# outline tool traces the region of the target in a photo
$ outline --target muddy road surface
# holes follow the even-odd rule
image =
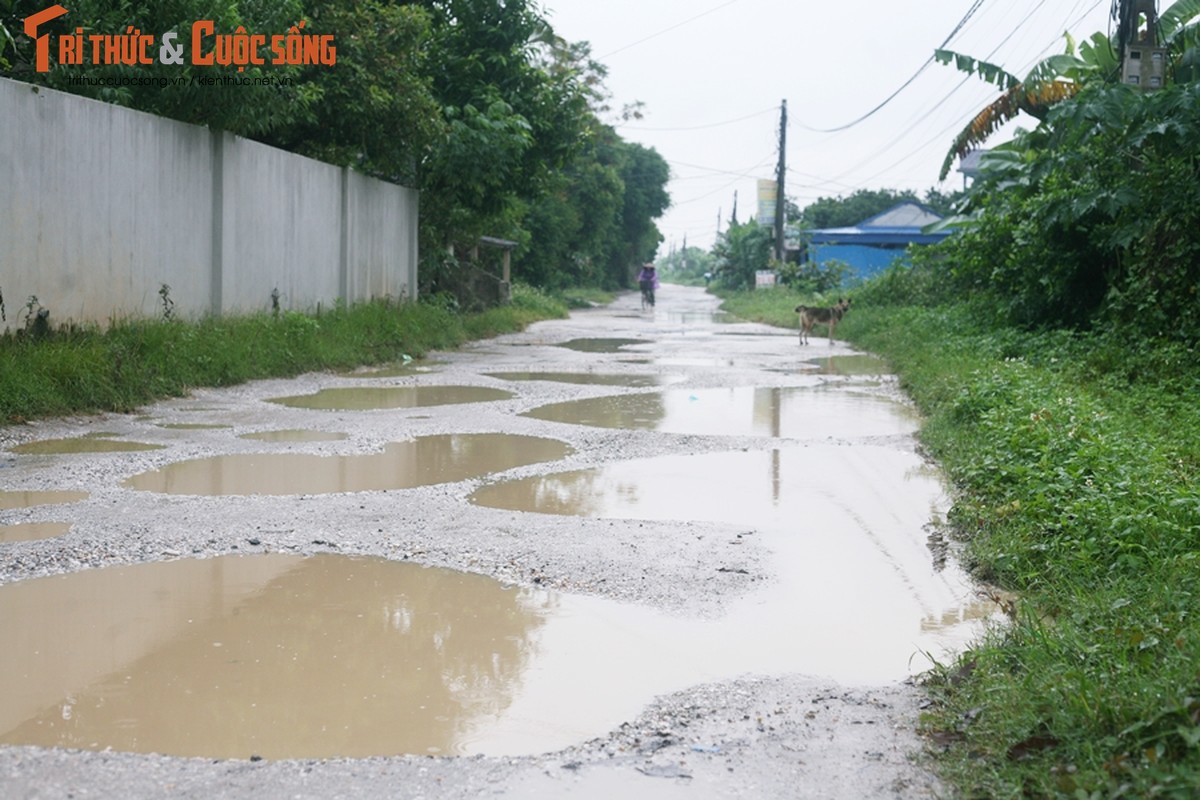
[[[158,403],[135,414],[51,420],[0,432],[0,797],[409,798],[927,798],[944,792],[918,762],[918,693],[910,678],[976,636],[992,613],[936,541],[948,500],[936,469],[920,456],[913,437],[920,421],[882,362],[819,336],[802,347],[795,332],[730,320],[700,289],[665,286],[656,309],[642,312],[637,294],[508,336],[394,367],[257,382]]]

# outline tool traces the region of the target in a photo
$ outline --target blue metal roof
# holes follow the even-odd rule
[[[907,200],[854,226],[812,230],[806,231],[814,244],[846,243],[880,245],[932,244],[943,240],[951,232],[923,233],[924,228],[941,220],[941,216],[924,205]]]

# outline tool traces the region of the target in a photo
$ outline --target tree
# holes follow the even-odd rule
[[[470,245],[483,233],[499,234],[516,226],[520,200],[537,197],[550,175],[565,164],[579,144],[587,114],[587,93],[575,74],[551,69],[556,36],[527,0],[421,0],[433,19],[429,66],[435,94],[447,121],[446,131],[420,169],[420,186],[427,200],[423,226],[423,247],[439,250],[454,243]]]
[[[690,246],[670,253],[657,261],[658,271],[664,278],[673,282],[697,285],[706,283],[705,275],[714,273],[717,268],[717,260],[715,255],[695,246]]]
[[[616,144],[618,173],[624,186],[623,203],[620,216],[619,244],[609,258],[606,283],[610,285],[629,286],[638,266],[651,260],[663,238],[654,221],[669,207],[670,198],[666,188],[670,172],[669,165],[655,150],[638,144],[620,141]]]
[[[364,173],[409,186],[418,185],[420,164],[429,159],[434,143],[446,135],[446,122],[433,92],[429,69],[428,47],[431,35],[431,21],[427,11],[418,6],[396,4],[378,0],[349,4],[334,0],[307,3],[312,19],[308,29],[334,35],[337,48],[336,70],[323,65],[303,66],[297,79],[316,99],[291,120],[280,124],[259,138],[267,143],[334,164],[352,166]]]
[[[823,197],[805,207],[800,213],[801,226],[806,229],[818,229],[853,226],[890,208],[904,201],[920,202],[917,196],[912,190],[897,191],[888,189],[877,190],[861,189],[846,197]]]
[[[731,224],[724,233],[720,234],[712,250],[717,262],[716,278],[721,285],[733,289],[748,289],[756,287],[756,271],[768,269],[772,246],[772,229],[758,224],[754,219],[739,225]]]

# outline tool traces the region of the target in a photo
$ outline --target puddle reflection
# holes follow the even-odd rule
[[[175,430],[209,430],[228,429],[233,427],[227,424],[209,423],[159,423],[158,427]]]
[[[322,410],[368,410],[406,408],[470,403],[510,399],[515,395],[505,391],[488,387],[460,386],[406,386],[402,387],[349,387],[327,388],[311,394],[267,399],[271,402],[295,408]]]
[[[589,373],[516,371],[518,372],[500,372],[484,373],[489,377],[511,381],[545,381],[584,385],[621,386],[626,387],[643,387],[658,386],[680,379],[658,375],[630,375]]]
[[[919,421],[915,411],[900,403],[873,395],[831,389],[743,387],[728,389],[671,390],[663,392],[601,397],[551,404],[525,412],[524,416],[551,421],[610,428],[649,430],[680,434],[747,435],[795,438],[834,437],[860,437],[911,433],[917,429]]]
[[[592,517],[719,522],[763,535],[772,552],[771,564],[777,578],[768,588],[750,596],[717,626],[727,647],[753,654],[759,667],[829,675],[840,680],[886,680],[905,676],[918,649],[938,656],[958,648],[978,630],[978,620],[990,614],[990,607],[977,599],[960,569],[936,567],[923,527],[944,501],[942,486],[916,456],[884,447],[818,445],[774,450],[650,458],[493,484],[476,490],[468,499],[477,505],[528,512]],[[735,541],[713,543],[726,549],[733,564],[738,558]]]
[[[614,353],[619,352],[626,346],[645,344],[651,344],[651,340],[628,338],[579,338],[560,343],[556,346],[582,352],[597,353]]]
[[[0,491],[0,510],[27,508],[43,505],[63,504],[77,502],[85,499],[89,496],[87,492],[77,491],[27,491],[12,490],[8,491]]]
[[[921,627],[901,623],[895,608],[869,600],[822,604],[828,613],[811,620],[758,594],[718,622],[681,618],[603,599],[505,587],[489,578],[379,559],[327,556],[256,555],[91,570],[0,586],[0,675],[0,743],[115,750],[217,758],[295,758],[362,757],[403,753],[512,755],[552,751],[602,734],[634,716],[657,695],[742,674],[778,671],[824,674],[848,664],[850,676],[892,681],[909,673],[908,658],[918,646],[936,654],[947,636],[931,613]]]
[[[510,702],[533,650],[533,636],[556,605],[552,596],[507,588],[485,577],[375,559],[268,555],[181,561],[88,571],[0,586],[0,670],[7,682],[0,694],[0,742],[222,758],[305,758],[463,752],[476,724],[500,715]]]
[[[434,372],[434,365],[439,362],[424,362],[418,363],[412,360],[405,362],[397,362],[374,367],[368,367],[337,373],[340,377],[355,378],[382,378],[403,377]]]
[[[887,375],[893,373],[887,362],[880,357],[868,354],[856,354],[854,355],[832,356],[825,358],[812,359],[807,362],[818,366],[818,374],[847,376],[880,375]]]
[[[10,452],[21,454],[36,455],[130,452],[163,449],[163,445],[144,443],[133,441],[124,441],[106,438],[120,434],[99,433],[80,437],[34,441],[9,448]]]
[[[348,439],[348,434],[341,432],[330,432],[300,429],[285,429],[279,430],[242,434],[239,438],[251,440],[280,443],[310,443],[336,441],[343,441]]]
[[[52,538],[63,535],[69,531],[71,524],[59,522],[33,522],[31,523],[20,523],[5,525],[0,525],[0,543],[31,541]]]
[[[122,485],[138,490],[175,494],[206,495],[287,495],[390,490],[464,480],[524,465],[556,460],[573,452],[569,445],[557,440],[504,434],[465,434],[422,437],[411,441],[389,443],[380,454],[333,456],[293,453],[235,454],[183,461],[129,478]]]

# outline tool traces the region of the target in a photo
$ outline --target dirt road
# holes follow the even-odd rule
[[[727,320],[702,290],[665,285],[656,311],[641,312],[637,295],[388,373],[314,374],[197,393],[131,414],[59,420],[0,430],[0,490],[78,492],[0,511],[0,526],[70,525],[54,538],[0,539],[0,635],[13,652],[53,651],[43,666],[0,655],[9,688],[0,694],[0,794],[6,798],[65,797],[728,798],[921,798],[941,796],[937,782],[916,764],[919,691],[906,682],[924,656],[959,648],[988,614],[954,566],[942,564],[926,544],[947,503],[935,470],[921,460],[912,437],[919,422],[883,369],[820,337],[802,348],[793,332]],[[390,608],[387,623],[406,632],[433,616],[429,669],[447,707],[428,710],[445,739],[347,758],[290,741],[282,724],[231,755],[184,736],[218,701],[158,710],[166,730],[111,742],[75,727],[126,699],[99,690],[121,680],[168,686],[180,672],[216,670],[260,656],[231,657],[232,640],[268,635],[244,622],[271,588],[306,586],[317,554],[422,565],[424,577],[485,576],[478,607],[512,609],[481,624],[503,630],[504,652],[456,644],[486,615],[433,608],[437,596],[462,597],[439,584]],[[181,578],[168,569],[203,559],[235,593],[156,615]],[[365,665],[390,639],[324,648]],[[311,707],[340,688],[318,676],[290,704]],[[239,723],[254,696],[214,715],[218,736]],[[30,746],[40,731],[75,731],[74,748]],[[68,439],[75,453],[17,453],[23,444]],[[118,575],[88,602],[71,578]],[[117,618],[91,620],[89,607],[115,595]],[[283,605],[302,605],[333,593],[297,588]],[[410,713],[384,710],[379,729],[403,728]],[[136,442],[160,448],[105,452],[95,442]],[[22,586],[47,590],[39,601],[17,598]],[[461,698],[488,691],[478,711]],[[234,581],[231,564],[258,565]],[[223,659],[199,667],[216,647]],[[273,664],[277,684],[291,668]],[[395,598],[361,600],[372,608]]]

